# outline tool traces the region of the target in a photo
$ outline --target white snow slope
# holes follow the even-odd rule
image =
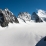
[[[21,20],[19,24],[15,24],[14,22],[13,24],[10,23],[8,27],[5,28],[0,27],[0,46],[35,46],[37,44],[37,42],[39,42],[40,39],[43,38],[44,36],[46,36],[46,23],[34,23],[32,22],[31,24],[30,22],[26,23],[23,22],[23,23],[21,23]],[[19,19],[20,20],[20,19]]]
[[[4,28],[0,27],[0,46],[35,46],[41,39],[42,38],[45,36],[46,36],[46,22],[40,23],[28,22],[28,20],[25,24],[21,19],[18,18],[18,19],[20,23],[19,24],[13,23],[14,24],[9,23],[9,26]],[[46,45],[45,44],[45,46],[46,46]]]

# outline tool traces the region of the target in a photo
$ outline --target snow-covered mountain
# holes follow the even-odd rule
[[[5,10],[0,9],[0,24],[3,28],[4,27],[8,26],[9,22],[13,23],[13,22],[17,23],[21,23],[19,21],[19,19],[23,21],[24,22],[28,22],[26,21],[32,22],[36,22],[34,23],[39,22],[45,22],[46,20],[46,11],[39,9],[37,13],[33,12],[34,13],[30,14],[27,12],[21,12],[18,14],[18,18],[16,18],[16,16],[8,9],[3,9]]]
[[[31,20],[34,20],[36,22],[43,22],[41,18],[34,12],[33,12],[31,16]]]
[[[45,23],[46,19],[46,11],[39,9],[37,15],[38,13],[38,15]]]
[[[12,22],[19,23],[18,19],[16,17],[9,9],[5,9],[5,10],[0,9],[0,25],[3,27],[9,26],[8,25],[9,22],[14,23]]]
[[[32,20],[31,19],[31,15],[27,12],[21,12],[18,14],[18,18],[22,19],[24,22]]]
[[[35,22],[42,22],[46,21],[46,12],[42,10],[38,10],[38,12],[37,13],[33,12],[32,15],[27,12],[21,12],[18,14],[18,18],[22,19],[24,22],[28,21],[32,21],[33,20]]]
[[[4,11],[6,15],[6,20],[10,22],[12,22],[19,23],[19,22],[16,17],[9,9],[5,9]]]
[[[42,22],[42,23],[36,23],[36,22],[33,22],[31,20],[36,21],[37,20],[39,22],[40,21],[41,22],[41,20],[44,21],[43,17],[45,17],[46,18],[46,12],[43,11],[43,10],[40,11],[40,10],[38,10],[38,13],[35,13],[33,12],[32,16],[30,16],[30,14],[29,13],[26,13],[24,12],[24,13],[20,13],[19,16],[18,16],[19,18],[15,18],[15,22],[17,22],[17,23],[10,23],[8,24],[9,26],[8,27],[2,27],[0,26],[0,46],[46,46],[46,22]],[[10,19],[11,22],[11,19],[13,19],[14,14],[10,12],[8,9],[2,10],[0,9],[0,18],[1,20],[0,20],[0,24],[2,22],[3,19],[3,22],[4,22],[4,19],[3,18],[9,18],[8,20]],[[6,17],[2,17],[6,15]],[[24,21],[28,21],[25,23]],[[8,14],[7,11],[8,11]],[[21,15],[21,14],[23,14]],[[2,16],[2,15],[4,15]],[[12,16],[12,18],[11,17]],[[31,18],[31,17],[33,17]],[[18,19],[16,20],[16,19]],[[41,19],[39,20],[39,19]],[[43,13],[44,13],[44,14]],[[42,14],[43,14],[43,15]],[[13,16],[12,16],[13,15]],[[10,18],[11,18],[11,19]],[[38,18],[38,19],[37,19]],[[7,20],[7,19],[6,19]],[[19,23],[18,23],[19,22]],[[5,24],[6,24],[6,23]]]

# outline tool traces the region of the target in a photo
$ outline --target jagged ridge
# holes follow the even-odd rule
[[[19,18],[25,22],[27,21],[31,21],[31,20],[35,22],[41,22],[46,21],[46,12],[41,10],[39,10],[38,13],[33,12],[32,15],[27,12],[21,12],[18,14],[18,18]],[[9,22],[14,23],[12,22],[19,23],[18,19],[16,17],[9,9],[5,9],[5,10],[0,9],[0,24],[3,28],[4,27],[8,26]]]
[[[19,23],[18,19],[16,17],[12,12],[7,9],[4,10],[0,9],[0,25],[3,27],[9,26],[8,25],[9,22],[14,23],[12,22]]]
[[[21,12],[18,14],[18,18],[22,19],[24,22],[32,20],[31,19],[31,15],[27,12]]]

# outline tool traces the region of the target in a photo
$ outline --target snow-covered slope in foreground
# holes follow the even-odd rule
[[[20,23],[18,24],[13,23],[12,25],[10,22],[9,26],[4,28],[0,27],[0,46],[34,46],[40,41],[38,40],[42,40],[40,39],[44,37],[45,35],[46,37],[46,23],[32,23],[34,22],[30,23],[31,22],[25,23],[23,22],[22,24],[20,20]]]

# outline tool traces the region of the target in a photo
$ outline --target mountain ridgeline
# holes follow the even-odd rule
[[[26,21],[31,21],[31,20],[35,22],[43,22],[43,20],[34,12],[33,11],[32,15],[27,12],[20,12],[18,15],[18,18],[8,9],[3,9],[5,10],[0,9],[0,26],[4,27],[8,26],[9,22],[11,23],[15,22],[13,23],[19,23],[19,20],[18,19],[19,18],[25,22],[26,24]]]
[[[0,24],[3,28],[4,27],[8,26],[9,22],[14,23],[12,22],[19,23],[18,19],[16,17],[12,12],[7,9],[4,10],[0,9]]]

